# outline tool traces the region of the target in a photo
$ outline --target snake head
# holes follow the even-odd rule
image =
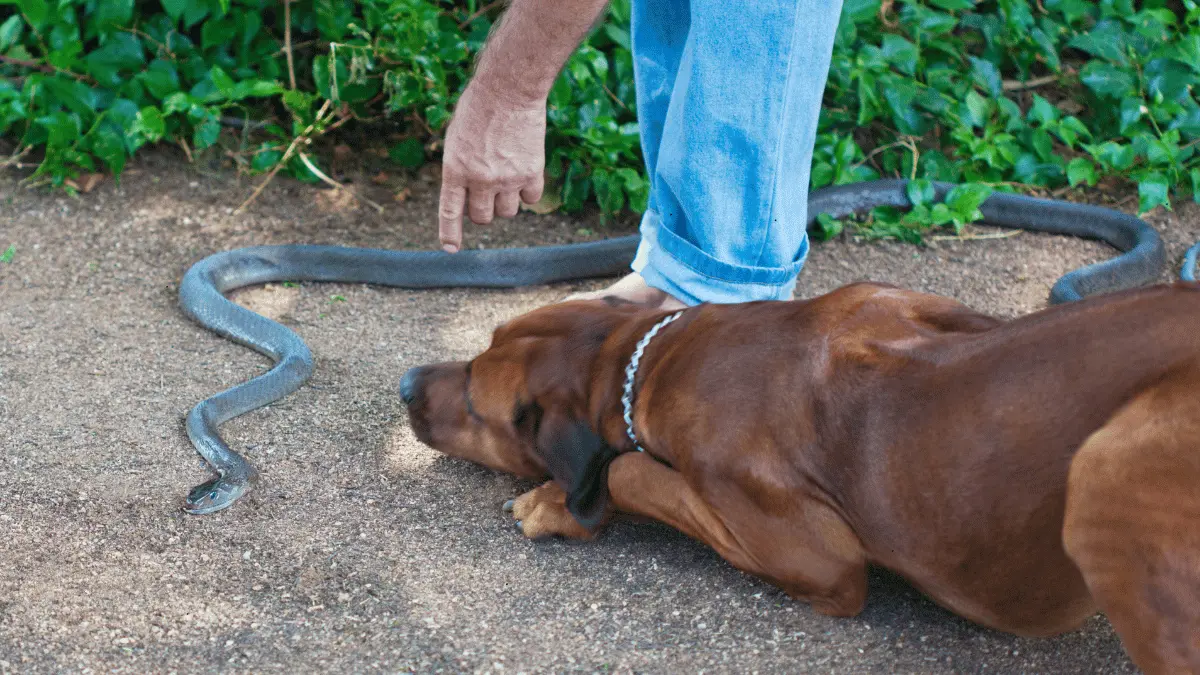
[[[236,480],[228,476],[216,478],[194,487],[189,493],[185,501],[184,510],[189,513],[196,515],[206,515],[224,509],[230,506],[249,490],[252,479]]]

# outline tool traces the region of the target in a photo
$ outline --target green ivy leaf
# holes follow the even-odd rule
[[[818,213],[812,230],[814,237],[819,241],[827,241],[832,239],[839,235],[843,231],[844,227],[842,222],[826,213]]]
[[[622,180],[629,202],[630,209],[638,213],[642,213],[646,210],[649,192],[649,182],[641,172],[628,168],[620,168],[616,173]]]
[[[1067,43],[1070,47],[1084,51],[1094,56],[1122,66],[1129,65],[1126,51],[1128,44],[1128,34],[1119,22],[1111,20],[1099,22],[1094,29],[1086,33],[1080,34],[1073,38]]]
[[[198,4],[200,0],[160,0],[166,14],[174,21],[178,21],[190,4]]]
[[[1073,116],[1068,116],[1061,121],[1057,127],[1056,132],[1059,137],[1070,147],[1074,147],[1080,138],[1091,138],[1091,131],[1077,118]]]
[[[175,66],[171,61],[163,59],[155,59],[138,77],[149,93],[157,99],[161,100],[180,90],[180,80]]]
[[[45,0],[16,0],[16,3],[30,24],[35,30],[39,30],[44,26],[49,15],[49,8]]]
[[[1189,175],[1191,184],[1193,201],[1200,203],[1200,168],[1194,168],[1190,170]]]
[[[89,73],[99,84],[113,88],[119,87],[125,78],[125,74],[140,71],[144,61],[143,49],[139,40],[131,33],[119,32],[109,36],[108,41],[101,47],[90,53],[85,59]]]
[[[940,226],[956,221],[955,213],[944,203],[939,203],[934,205],[930,210],[929,217],[929,222],[935,226]]]
[[[127,158],[124,136],[109,125],[105,125],[98,128],[89,135],[89,148],[92,153],[102,160],[114,175],[119,175],[124,167]]]
[[[123,27],[129,24],[133,15],[133,0],[104,0],[96,5],[95,19],[98,25],[107,31],[119,26]]]
[[[140,110],[129,130],[134,151],[146,142],[156,142],[161,140],[166,132],[165,118],[160,110],[153,106],[147,106]]]
[[[6,52],[11,46],[18,43],[24,26],[24,21],[21,15],[15,13],[0,25],[0,53]]]
[[[408,168],[417,168],[424,164],[425,160],[424,147],[420,140],[413,138],[407,138],[392,147],[389,151],[389,157],[396,163]]]
[[[970,222],[983,217],[978,208],[993,194],[993,187],[980,183],[965,183],[954,187],[946,194],[945,203],[958,217]]]
[[[235,85],[233,80],[220,66],[213,66],[209,72],[209,76],[213,84],[221,95],[227,98],[231,98],[234,92]]]
[[[182,16],[184,28],[190,29],[200,21],[209,15],[210,9],[208,3],[204,0],[189,0]]]
[[[162,108],[166,114],[172,114],[188,110],[193,106],[194,102],[190,96],[183,92],[178,92],[168,95],[163,101]]]
[[[242,100],[246,98],[258,98],[269,97],[282,94],[285,90],[281,83],[262,80],[244,80],[237,83],[234,87],[230,97],[231,100]]]
[[[982,88],[992,96],[998,98],[1002,96],[1002,82],[999,70],[992,62],[970,56],[968,58],[971,63],[971,74],[976,85]]]
[[[564,176],[562,197],[564,210],[568,212],[574,212],[582,208],[590,193],[590,183],[586,178],[586,171],[582,163],[577,158],[570,163]]]
[[[1172,120],[1169,126],[1170,129],[1177,130],[1193,138],[1200,136],[1200,107],[1193,105],[1190,109],[1186,109],[1179,112]]]
[[[975,5],[974,0],[928,0],[929,4],[933,5],[945,10],[953,12],[972,9]]]
[[[882,47],[882,55],[889,63],[905,74],[911,75],[915,73],[920,53],[915,45],[901,36],[889,33],[883,36]]]
[[[1076,157],[1069,162],[1067,168],[1067,173],[1068,181],[1071,186],[1075,186],[1082,182],[1090,186],[1094,186],[1098,179],[1095,166],[1091,161],[1084,157]]]
[[[924,133],[926,125],[922,117],[913,104],[918,92],[917,87],[898,78],[889,78],[885,81],[881,81],[885,99],[889,106],[893,123],[903,133],[914,135],[920,135]]]
[[[283,103],[290,113],[298,117],[302,121],[306,123],[310,120],[312,113],[312,107],[317,97],[310,93],[297,90],[288,90],[282,94]]]
[[[600,169],[593,172],[592,177],[592,186],[602,213],[611,214],[620,211],[625,201],[623,186],[616,176],[604,169]]]
[[[1036,122],[1042,125],[1047,125],[1057,121],[1061,114],[1058,108],[1040,95],[1034,94],[1033,99],[1033,103],[1030,109],[1027,117],[1030,122]]]
[[[1187,95],[1190,87],[1194,86],[1196,79],[1195,74],[1184,65],[1170,59],[1159,58],[1149,61],[1144,70],[1147,89],[1151,96],[1170,101],[1179,100]]]
[[[973,90],[968,92],[962,107],[962,114],[964,121],[968,123],[971,127],[981,128],[985,126],[990,115],[991,109],[990,102]]]
[[[90,125],[96,115],[96,110],[102,106],[95,90],[76,80],[68,80],[61,78],[47,78],[41,81],[42,85],[50,95],[51,99],[71,110],[81,120]]]
[[[1145,107],[1143,102],[1140,98],[1134,97],[1124,97],[1121,102],[1119,112],[1119,131],[1123,134],[1129,131],[1131,127],[1139,121],[1144,113],[1148,111]]]
[[[1080,78],[1083,83],[1099,95],[1114,98],[1121,98],[1135,94],[1135,81],[1133,75],[1126,71],[1109,64],[1097,61],[1090,61],[1080,69]]]
[[[1061,72],[1061,60],[1059,54],[1059,50],[1053,39],[1044,31],[1040,28],[1035,28],[1030,31],[1030,36],[1039,49],[1039,53],[1045,60],[1047,67],[1056,72]]]
[[[915,179],[908,182],[905,189],[906,195],[914,209],[931,204],[935,197],[935,191],[931,180],[925,179]]]
[[[40,116],[34,122],[44,128],[47,134],[47,146],[52,149],[65,147],[72,144],[80,137],[82,128],[79,117],[72,113],[59,111],[50,115]]]
[[[627,51],[631,50],[631,37],[628,29],[622,26],[616,25],[609,23],[604,26],[604,32],[611,40],[623,49]]]
[[[202,24],[201,31],[201,45],[202,49],[207,50],[217,46],[226,45],[229,43],[231,36],[235,34],[237,27],[232,19],[219,20],[211,18]]]
[[[1123,171],[1132,166],[1136,153],[1132,145],[1123,144],[1112,141],[1107,141],[1098,145],[1084,146],[1084,149],[1090,153],[1102,167],[1114,171]]]
[[[1040,128],[1033,131],[1031,135],[1031,143],[1039,158],[1043,161],[1051,161],[1055,154],[1053,144],[1053,140],[1049,132],[1045,128]]]
[[[1170,205],[1168,196],[1169,186],[1167,178],[1162,173],[1151,173],[1141,178],[1138,182],[1139,208],[1139,214],[1143,214],[1158,206],[1162,206],[1170,211]]]
[[[346,27],[350,22],[351,14],[349,3],[339,2],[332,0],[315,0],[313,8],[319,33],[323,39],[334,42],[340,42],[346,36]]]
[[[203,108],[201,120],[195,127],[193,134],[193,146],[197,149],[202,149],[210,147],[215,144],[219,136],[221,128],[219,119],[218,110],[214,108]]]
[[[881,0],[844,0],[842,7],[842,13],[843,21],[849,18],[848,24],[858,24],[867,23],[876,20],[881,4]]]
[[[272,149],[268,144],[263,144],[253,157],[251,161],[251,167],[253,171],[260,172],[264,172],[273,168],[283,156],[283,151],[276,149]]]

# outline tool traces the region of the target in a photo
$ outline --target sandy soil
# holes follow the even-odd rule
[[[225,425],[227,438],[262,470],[261,486],[233,509],[206,517],[187,516],[179,508],[188,489],[207,477],[183,432],[182,417],[195,402],[266,368],[267,360],[192,325],[176,308],[177,282],[189,265],[211,252],[253,244],[299,242],[400,248],[435,244],[433,180],[412,180],[405,203],[390,201],[402,179],[368,187],[388,212],[345,208],[327,191],[279,179],[241,218],[225,219],[253,186],[227,173],[211,173],[168,153],[144,155],[118,185],[109,180],[79,199],[20,188],[13,173],[0,174],[0,250],[15,243],[16,255],[0,271],[0,672],[559,672],[1120,673],[1133,671],[1106,621],[1098,616],[1078,632],[1039,642],[979,629],[937,608],[891,574],[874,573],[868,609],[856,620],[827,619],[727,565],[709,550],[662,526],[621,524],[594,543],[530,543],[519,536],[499,505],[528,485],[436,454],[413,440],[394,387],[401,373],[414,364],[470,355],[483,347],[494,324],[591,284],[507,291],[406,291],[339,285],[276,286],[239,293],[239,300],[283,320],[302,334],[318,360],[312,383],[282,402]],[[932,248],[841,240],[815,247],[799,291],[808,296],[854,280],[875,279],[949,295],[1006,317],[1041,308],[1053,279],[1070,269],[1112,254],[1100,244],[1023,233],[1010,239],[939,243]],[[606,228],[591,219],[526,216],[471,240],[490,246],[572,241],[631,232],[628,223]],[[1177,213],[1150,217],[1170,244],[1174,268],[1186,243],[1200,237],[1198,210],[1186,204]]]

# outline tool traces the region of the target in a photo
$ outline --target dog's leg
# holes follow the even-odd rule
[[[1080,569],[1093,595],[1119,634],[1134,663],[1146,673],[1200,673],[1200,391],[1200,368],[1174,375],[1132,401],[1083,445],[1073,460],[1069,475],[1064,534],[1064,547]]]
[[[838,515],[819,502],[798,495],[793,510],[786,517],[768,516],[756,505],[735,495],[723,495],[722,508],[715,508],[687,483],[682,474],[640,453],[626,453],[614,460],[609,469],[608,484],[613,506],[619,511],[659,520],[708,545],[734,566],[778,585],[795,598],[810,602],[818,612],[836,616],[853,616],[863,609],[867,591],[865,558],[858,539]]]
[[[796,513],[784,518],[769,518],[751,503],[719,511],[708,504],[686,481],[680,473],[639,453],[625,453],[611,463],[608,476],[611,505],[616,511],[658,520],[714,548],[719,554],[737,568],[770,581],[798,599],[810,602],[818,612],[836,616],[852,616],[862,611],[867,592],[865,560],[857,537],[831,509],[810,499],[796,498]],[[547,482],[507,504],[524,535],[532,539],[560,536],[588,541],[596,534],[580,526],[567,509],[565,492],[554,482]]]
[[[506,510],[510,510],[522,534],[531,539],[539,539],[557,536],[585,540],[592,540],[596,533],[583,527],[568,510],[566,504],[567,495],[555,482],[550,481],[525,493],[504,506]]]

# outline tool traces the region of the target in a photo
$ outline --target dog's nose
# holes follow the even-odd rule
[[[412,368],[405,372],[400,381],[399,386],[399,392],[402,399],[406,405],[411,405],[416,398],[420,378],[424,371],[424,366]]]

